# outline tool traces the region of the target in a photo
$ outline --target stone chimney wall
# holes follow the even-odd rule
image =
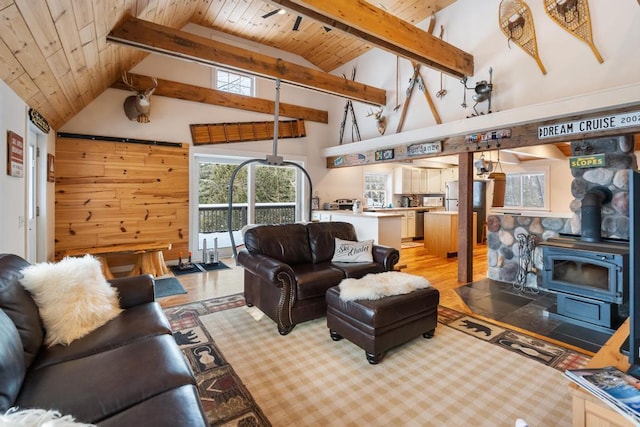
[[[637,161],[634,151],[634,141],[632,136],[620,136],[617,137],[593,139],[571,142],[571,156],[580,156],[600,154],[605,154],[605,167],[571,169],[574,179],[571,186],[571,191],[574,198],[570,205],[573,216],[571,223],[571,233],[581,235],[581,202],[587,192],[597,186],[603,186],[607,188],[614,194],[610,203],[604,205],[602,211],[602,238],[629,239],[629,194],[628,169],[637,169]]]

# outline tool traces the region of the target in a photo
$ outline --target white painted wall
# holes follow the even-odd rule
[[[26,226],[25,221],[27,217],[26,190],[26,176],[21,178],[9,176],[6,171],[7,157],[7,131],[12,131],[23,137],[26,149],[27,137],[27,131],[29,124],[27,117],[28,106],[0,79],[0,134],[2,138],[3,146],[0,150],[0,162],[4,169],[0,174],[0,253],[12,253],[26,258]],[[39,165],[39,177],[41,193],[39,198],[40,210],[39,226],[41,233],[39,237],[39,261],[52,260],[54,253],[54,232],[55,228],[54,205],[54,183],[46,183],[46,163],[47,153],[55,153],[55,132],[51,131],[47,136],[39,137],[40,156]]]

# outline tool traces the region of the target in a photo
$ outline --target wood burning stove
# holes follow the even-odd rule
[[[618,314],[620,306],[628,301],[629,243],[613,239],[600,239],[596,242],[585,241],[577,237],[564,236],[559,238],[553,238],[538,244],[542,247],[543,265],[541,288],[557,293],[557,315],[565,320],[573,320],[579,323],[585,322],[589,325],[594,325],[610,329],[616,329],[622,320]]]

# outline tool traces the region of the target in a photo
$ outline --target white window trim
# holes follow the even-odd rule
[[[219,67],[213,66],[211,73],[211,87],[216,90],[220,90],[217,87],[217,71],[220,70],[245,77],[249,78],[252,82],[251,89],[251,94],[248,96],[255,97],[257,92],[257,80],[255,76],[250,74],[238,71],[237,70],[223,67]],[[227,92],[231,93],[235,94],[235,92]]]
[[[366,180],[367,176],[374,175],[381,176],[385,177],[385,199],[387,205],[391,203],[392,199],[392,175],[388,173],[384,172],[365,172],[363,178],[363,195],[366,194],[367,189],[366,188]],[[366,208],[368,206],[362,206]],[[385,205],[381,207],[386,207]]]
[[[548,165],[540,166],[542,165],[530,166],[523,165],[504,172],[508,175],[537,174],[544,174],[544,190],[543,207],[519,207],[505,206],[502,208],[498,209],[499,211],[520,212],[550,212],[550,168]]]

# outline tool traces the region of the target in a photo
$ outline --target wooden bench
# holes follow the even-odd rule
[[[170,243],[146,242],[137,242],[130,244],[123,244],[97,247],[69,249],[63,252],[63,256],[82,256],[88,254],[92,255],[99,259],[102,265],[104,275],[108,279],[115,278],[110,270],[107,260],[108,255],[123,254],[133,254],[138,255],[133,269],[129,272],[129,276],[144,274],[151,274],[155,277],[162,276],[170,272],[164,261],[163,250],[170,250],[172,246]]]

